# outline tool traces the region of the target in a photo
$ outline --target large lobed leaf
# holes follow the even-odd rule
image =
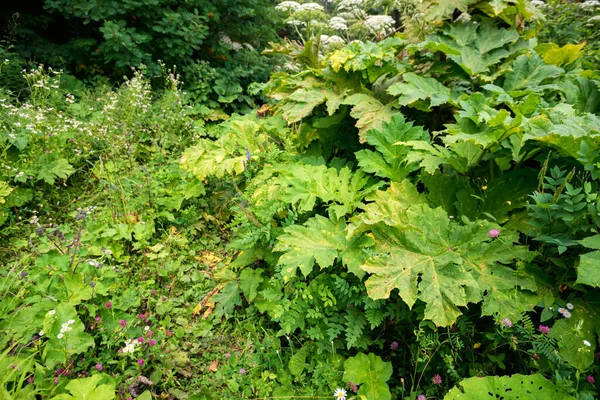
[[[427,49],[438,50],[444,53],[455,62],[470,76],[486,75],[490,72],[490,68],[518,50],[518,46],[512,46],[520,39],[517,30],[497,28],[491,19],[485,19],[479,23],[455,23],[444,27],[440,33],[429,36],[423,47]]]
[[[534,291],[537,287],[534,279],[523,275],[502,264],[509,264],[515,259],[528,259],[532,257],[523,247],[513,245],[519,239],[516,233],[504,232],[501,238],[492,240],[488,232],[499,227],[485,221],[472,222],[465,219],[463,224],[453,221],[442,208],[433,209],[422,203],[398,211],[397,215],[384,219],[385,215],[379,215],[386,224],[374,224],[370,229],[376,243],[372,250],[378,254],[367,260],[361,268],[371,275],[365,283],[370,298],[377,299],[388,298],[392,290],[399,289],[399,295],[411,308],[418,299],[426,303],[425,316],[439,326],[450,326],[462,312],[458,308],[473,302],[484,300],[484,313],[500,313],[504,316],[516,316],[520,311],[532,308],[536,299],[530,298],[523,304],[519,289]],[[375,222],[377,217],[366,215],[366,221]]]
[[[386,382],[390,379],[393,371],[391,362],[385,362],[379,357],[371,353],[367,355],[360,353],[353,357],[349,357],[344,364],[344,376],[343,378],[345,382],[352,382],[360,387],[357,396],[363,396],[369,400],[391,400],[391,394],[388,386]]]
[[[384,123],[380,130],[371,130],[366,133],[366,142],[376,148],[377,152],[369,150],[361,150],[356,153],[356,157],[361,168],[367,172],[375,174],[377,176],[400,182],[409,174],[418,168],[417,163],[408,162],[406,157],[411,150],[411,147],[395,144],[398,142],[405,141],[418,140],[429,141],[429,135],[420,127],[413,126],[412,122],[406,122],[402,114],[396,114],[389,123]]]
[[[499,376],[476,377],[468,378],[463,380],[446,394],[443,400],[475,400],[498,399],[511,400],[524,399],[565,400],[573,400],[574,398],[567,393],[561,388],[556,386],[540,374],[528,375],[514,374],[516,375],[497,377]]]

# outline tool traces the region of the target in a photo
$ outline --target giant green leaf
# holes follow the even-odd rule
[[[581,371],[588,369],[594,362],[594,355],[596,347],[597,338],[600,333],[600,297],[597,292],[591,292],[585,295],[584,300],[574,299],[571,302],[574,307],[571,311],[571,318],[562,318],[555,323],[551,330],[550,335],[557,340],[560,355],[571,365]]]
[[[497,28],[492,20],[487,18],[479,23],[454,23],[443,28],[440,33],[429,36],[424,44],[425,48],[444,52],[449,58],[455,62],[470,76],[487,75],[491,66],[498,64],[501,60],[513,54],[517,49],[514,45],[520,39],[517,30]]]
[[[396,83],[388,88],[388,93],[394,96],[400,96],[398,99],[400,105],[409,105],[418,100],[429,100],[431,106],[438,106],[451,100],[450,94],[450,90],[434,78],[423,77],[413,73],[407,73],[402,76],[403,82]]]
[[[564,72],[562,68],[544,63],[535,52],[531,54],[519,56],[514,62],[511,71],[505,75],[503,86],[504,90],[513,97],[517,97],[525,94],[528,92],[539,92],[548,89],[558,89],[557,85],[552,82]]]
[[[377,254],[370,258],[361,268],[371,275],[366,282],[368,296],[374,299],[388,298],[392,290],[397,288],[403,301],[411,307],[419,299],[426,303],[424,318],[432,320],[437,326],[447,326],[453,323],[461,313],[459,308],[469,303],[484,300],[484,306],[511,316],[518,314],[517,309],[513,312],[500,303],[512,300],[513,294],[520,289],[535,290],[537,286],[533,278],[519,274],[503,264],[510,264],[514,259],[529,259],[533,256],[524,248],[513,244],[519,239],[517,233],[505,232],[500,239],[491,240],[488,232],[496,226],[484,221],[471,222],[467,220],[462,223],[453,221],[441,208],[433,209],[424,204],[417,204],[400,212],[393,220],[396,224],[395,229],[387,225],[375,225],[370,229],[376,243],[372,250]],[[535,303],[524,306],[530,309]]]
[[[357,120],[356,126],[359,130],[359,138],[362,144],[366,141],[366,132],[371,129],[380,129],[384,122],[389,122],[393,116],[397,114],[397,112],[393,107],[393,103],[385,105],[370,95],[361,93],[350,96],[344,100],[344,104],[353,105],[350,115]]]
[[[596,251],[587,253],[580,256],[580,260],[579,264],[577,268],[577,279],[575,283],[584,284],[595,287],[600,288],[600,251]]]
[[[556,400],[573,400],[575,399],[561,388],[556,386],[540,374],[528,375],[515,374],[511,376],[497,376],[475,377],[465,379],[447,393],[443,400],[484,400],[488,399],[519,400],[533,399]]]
[[[322,269],[332,266],[340,251],[344,249],[346,244],[345,235],[346,224],[343,218],[335,222],[322,216],[318,215],[305,222],[304,226],[294,225],[285,228],[285,233],[277,238],[277,243],[273,250],[283,253],[279,260],[279,264],[283,267],[282,274],[286,280],[295,275],[295,270],[299,267],[304,276],[310,275],[315,263]]]
[[[356,153],[356,157],[360,166],[367,172],[372,173],[380,177],[387,178],[393,181],[400,181],[417,168],[416,163],[407,163],[406,156],[411,150],[409,147],[395,144],[400,141],[419,140],[429,141],[429,135],[420,127],[413,126],[412,122],[406,122],[402,114],[398,113],[389,123],[384,123],[380,130],[369,130],[366,134],[366,142],[376,148],[377,152],[369,150],[361,150]]]
[[[67,384],[65,388],[71,394],[61,394],[52,398],[52,400],[113,400],[116,396],[116,388],[114,383],[108,383],[100,384],[103,380],[110,382],[102,374],[98,374],[85,378],[73,379]]]
[[[383,183],[376,183],[370,182],[368,176],[362,171],[352,172],[347,166],[339,170],[335,168],[328,168],[324,165],[316,165],[297,163],[288,163],[274,166],[273,170],[279,174],[268,183],[275,189],[271,192],[274,199],[281,200],[297,206],[301,212],[308,212],[313,210],[318,199],[327,204],[339,219],[351,212],[360,205],[364,196],[378,188]]]
[[[416,3],[419,10],[428,22],[439,22],[451,17],[457,8],[460,12],[467,12],[469,5],[475,2],[474,0],[424,0]]]
[[[352,382],[360,387],[357,396],[364,396],[368,400],[391,400],[391,394],[388,386],[386,382],[390,379],[393,371],[391,362],[385,362],[378,356],[372,353],[367,354],[359,353],[355,357],[351,357],[346,360],[344,364],[344,373],[343,380],[346,382]]]
[[[600,135],[600,117],[589,113],[578,115],[571,105],[565,104],[561,104],[545,110],[543,114],[532,118],[528,122],[527,126],[528,130],[523,136],[523,142],[530,140],[538,141],[555,147],[560,151],[577,159],[582,142],[586,142],[589,146],[593,146],[593,141],[597,139]]]

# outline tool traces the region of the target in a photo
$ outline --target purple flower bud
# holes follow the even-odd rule
[[[144,338],[143,337],[139,337],[137,340],[139,344],[140,342],[140,344],[144,342]]]
[[[505,318],[501,320],[500,324],[505,327],[507,328],[511,328],[513,325],[512,321],[510,319],[506,318]]]
[[[53,384],[57,385],[59,383],[59,379],[60,378],[56,377],[53,382]]]
[[[391,343],[390,348],[392,351],[396,350],[399,346],[398,342],[395,341]]]
[[[500,231],[496,229],[493,229],[489,231],[489,235],[491,238],[495,238],[499,237],[500,233]]]
[[[119,322],[119,324],[123,327],[125,327],[127,325],[127,321],[126,321],[123,319],[122,318]]]
[[[156,345],[156,341],[152,339],[148,342],[148,344],[151,348],[152,347],[155,345]]]
[[[590,384],[594,384],[595,380],[595,378],[593,376],[589,375],[588,374],[587,379],[588,383]]]
[[[435,385],[440,385],[442,383],[442,379],[440,375],[439,374],[435,374],[432,379],[432,383]]]
[[[231,355],[228,351],[225,355],[225,358],[228,359],[232,356]]]
[[[105,307],[109,309],[112,308],[112,303],[110,302],[106,302],[105,305]]]
[[[152,295],[156,295],[157,291],[154,289],[152,289],[151,292]]]
[[[98,371],[102,371],[103,369],[103,365],[99,363],[98,362],[95,366],[95,369]]]
[[[417,400],[427,400],[426,396],[423,394],[421,394],[417,396]]]
[[[243,375],[243,374],[247,373],[246,372],[245,368],[240,368],[239,373]]]
[[[141,357],[137,362],[139,366],[143,366],[145,362],[143,358],[142,360]]]
[[[245,172],[247,169],[247,165],[245,160],[242,160],[243,164],[243,168]]]
[[[96,316],[95,319],[98,323],[99,322],[101,321],[101,317],[100,316]]]
[[[249,163],[251,160],[251,154],[248,148],[245,149],[246,153],[246,158]]]

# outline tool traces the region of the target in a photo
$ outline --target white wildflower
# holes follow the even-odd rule
[[[39,331],[38,335],[41,337],[45,335],[45,333],[42,329],[41,331]]]
[[[339,3],[338,10],[341,11],[353,11],[357,9],[360,9],[363,4],[363,0],[343,0]]]
[[[242,50],[243,48],[242,44],[241,44],[237,42],[231,42],[232,50],[237,51]]]
[[[346,400],[347,393],[346,390],[345,390],[341,388],[337,388],[334,393],[333,396],[334,394],[335,399],[342,400]]]
[[[62,339],[63,337],[63,333],[59,333],[57,336],[58,339]]]
[[[300,4],[295,1],[283,1],[274,8],[278,10],[278,11],[287,12],[292,12],[292,13],[299,10],[301,6]]]
[[[571,313],[570,312],[565,310],[562,314],[565,318],[569,318],[571,317]]]
[[[348,28],[347,23],[345,19],[340,17],[333,17],[329,22],[330,28],[339,31],[343,31],[348,30]]]
[[[574,309],[574,305],[571,303],[567,303],[566,306],[569,310],[573,310]]]
[[[287,24],[294,26],[300,27],[304,25],[305,25],[305,23],[301,21],[297,20],[293,19],[295,20],[291,20],[287,21]]]
[[[547,7],[547,5],[544,1],[538,0],[532,0],[530,4],[537,8],[543,8]]]
[[[317,3],[311,2],[313,3],[309,3],[301,4],[299,10],[300,11],[324,11],[324,10],[323,6]]]
[[[585,340],[583,340],[583,344],[588,347],[591,347],[591,343],[589,341]]]
[[[324,45],[328,46],[335,45],[341,45],[345,44],[345,43],[344,39],[340,37],[335,35],[331,36],[321,35],[321,41]]]
[[[54,310],[50,310],[49,312],[48,310],[48,315],[53,315],[57,312]]]
[[[587,0],[580,4],[581,9],[582,8],[593,8],[600,7],[600,1],[596,0]]]
[[[75,323],[75,322],[72,318],[70,321],[69,319],[67,323],[70,325]]]
[[[389,16],[385,15],[373,15],[366,18],[365,25],[372,31],[377,34],[388,33],[393,30],[395,22],[393,18]]]
[[[597,16],[594,16],[588,19],[587,22],[591,24],[594,23],[599,23],[600,21],[600,15],[595,15]]]

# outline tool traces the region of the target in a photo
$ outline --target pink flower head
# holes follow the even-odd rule
[[[396,350],[399,346],[398,342],[394,341],[393,341],[390,346],[390,348],[392,351]]]
[[[34,377],[32,376],[28,377],[27,380],[28,384],[33,384],[34,382]]]
[[[140,358],[137,362],[139,366],[143,366],[145,362],[144,359]]]
[[[123,327],[125,327],[127,325],[127,321],[123,319],[122,318],[119,322],[119,324]]]
[[[354,383],[351,381],[349,381],[348,384],[348,386],[353,393],[357,393],[358,389],[358,386]]]
[[[171,331],[167,329],[165,332],[166,336],[169,337],[171,336]]]
[[[146,319],[146,314],[142,314],[144,313],[138,315],[138,317],[139,319],[144,320]]]
[[[99,322],[101,321],[101,317],[100,316],[96,316],[95,319],[98,323]]]
[[[513,325],[512,321],[510,319],[506,318],[505,318],[501,320],[500,324],[505,327],[507,328],[511,328]]]
[[[154,347],[152,346],[156,345],[156,341],[152,339],[150,340],[149,340],[148,344],[150,347]]]
[[[496,229],[493,229],[489,231],[489,235],[491,238],[495,238],[499,237],[500,233],[500,231]]]
[[[442,383],[442,379],[440,375],[439,374],[435,374],[432,379],[432,383],[435,385],[440,385]]]
[[[543,334],[548,334],[550,332],[550,328],[547,326],[543,325],[539,325],[538,330]]]
[[[57,377],[53,380],[53,384],[57,385],[59,382],[59,378]]]
[[[102,371],[103,369],[103,365],[99,363],[98,362],[95,366],[95,369],[98,371]]]
[[[243,374],[247,373],[246,372],[245,368],[240,368],[239,373],[243,375]]]
[[[157,291],[154,289],[152,289],[151,292],[152,295],[156,295]]]
[[[144,338],[143,337],[139,337],[137,340],[139,344],[140,342],[140,344],[144,342]]]
[[[587,379],[588,383],[593,384],[594,384],[595,380],[593,376],[589,375],[588,374]]]
[[[105,303],[105,307],[109,309],[112,308],[112,303],[109,301]]]
[[[231,355],[228,351],[225,355],[225,358],[228,359],[232,356]]]
[[[154,333],[150,330],[149,329],[146,333],[147,338],[151,338],[153,334]]]
[[[421,394],[417,396],[417,400],[427,400],[426,396],[423,394]]]

